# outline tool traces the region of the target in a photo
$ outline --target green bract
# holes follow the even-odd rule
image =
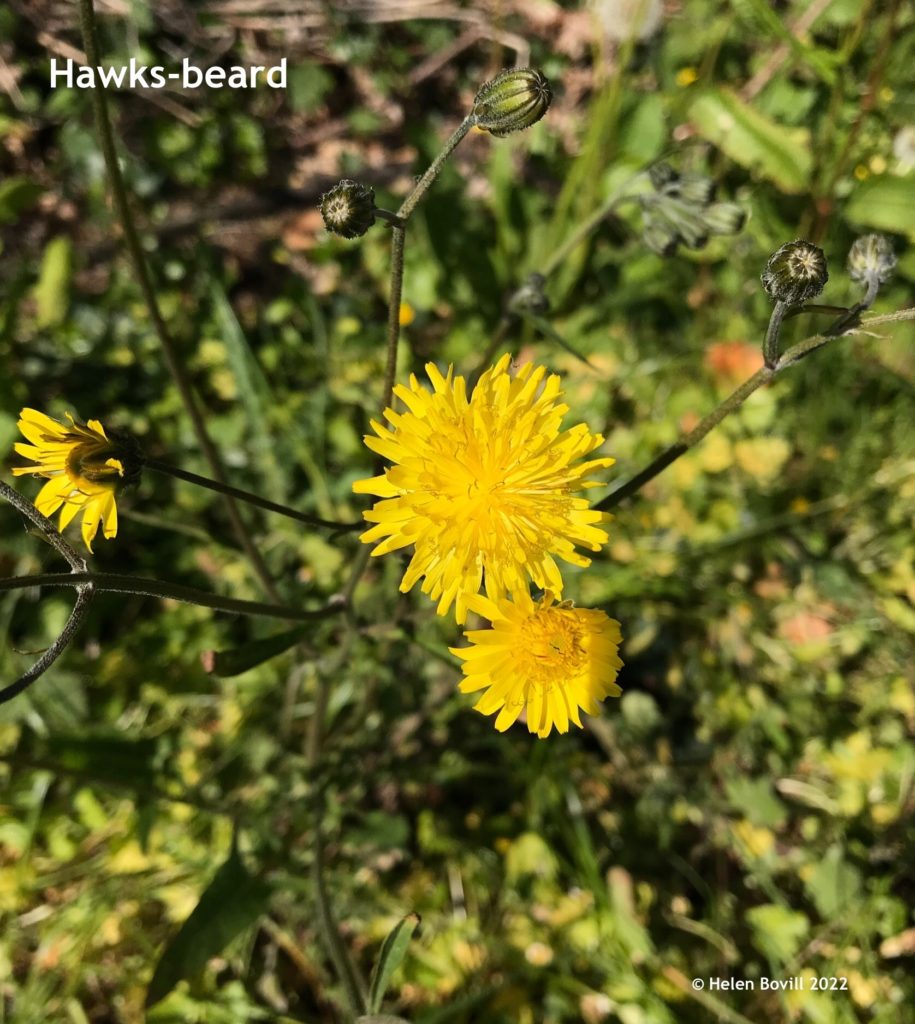
[[[552,100],[552,92],[546,77],[540,72],[530,68],[521,68],[502,72],[493,80],[483,85],[475,98],[472,114],[477,126],[499,137],[530,127],[542,118],[548,109]]]

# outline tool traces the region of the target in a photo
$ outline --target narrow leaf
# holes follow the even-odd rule
[[[371,979],[369,995],[369,1009],[373,1014],[378,1013],[393,974],[403,961],[411,939],[420,922],[420,916],[414,912],[406,916],[393,928],[384,941]]]
[[[223,951],[236,936],[253,923],[265,909],[270,891],[266,882],[250,875],[234,847],[228,859],[218,870],[195,908],[165,949],[157,965],[146,996],[147,1008],[159,1002],[173,990],[180,981],[193,978],[202,972],[209,960]]]
[[[230,677],[240,674],[265,662],[283,653],[301,641],[312,631],[310,627],[297,627],[271,636],[252,641],[240,647],[223,651],[207,652],[204,656],[204,666],[207,672],[218,677]]]

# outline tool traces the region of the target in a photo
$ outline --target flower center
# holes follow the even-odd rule
[[[522,624],[519,656],[530,681],[538,685],[556,685],[579,674],[585,666],[587,655],[584,645],[584,632],[576,616],[560,608],[548,608],[537,612]]]

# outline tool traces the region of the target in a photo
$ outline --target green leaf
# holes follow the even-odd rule
[[[775,904],[765,904],[748,910],[746,917],[753,931],[753,940],[758,949],[773,963],[783,964],[796,953],[809,929],[809,921],[803,913]]]
[[[146,996],[146,1008],[150,1007],[162,1000],[183,980],[190,979],[201,973],[210,959],[223,951],[235,937],[255,922],[266,906],[270,892],[269,884],[251,875],[244,866],[234,845],[229,857],[218,870],[195,908],[165,949],[157,965]]]
[[[875,228],[899,234],[904,234],[910,239],[915,240],[915,177],[904,178],[885,175],[870,178],[859,184],[852,193],[845,209],[845,220],[857,226]]]
[[[19,176],[0,181],[0,224],[11,223],[15,222],[20,214],[32,206],[44,190],[39,185],[25,177]]]
[[[377,1014],[393,975],[404,959],[412,937],[421,920],[419,914],[411,913],[406,916],[393,928],[384,941],[371,979],[368,1006],[371,1014]],[[369,1017],[359,1018],[364,1022],[371,1021],[375,1024],[384,1024],[388,1021],[398,1021],[393,1017]]]
[[[34,290],[37,323],[40,328],[48,328],[61,324],[66,317],[69,305],[70,284],[72,275],[72,243],[68,238],[60,236],[53,239],[46,246],[43,255],[39,278]]]
[[[209,652],[205,658],[205,665],[208,672],[218,677],[231,677],[249,670],[283,653],[301,641],[314,630],[310,627],[300,626],[268,637],[256,640],[237,648],[224,651]]]
[[[689,116],[702,136],[722,149],[732,160],[780,186],[783,190],[793,193],[803,192],[807,187],[812,166],[809,130],[796,128],[789,129],[765,117],[729,89],[707,90],[699,95],[689,108]]]
[[[225,345],[229,364],[236,381],[240,398],[248,420],[253,461],[260,469],[271,498],[281,502],[287,499],[287,485],[279,469],[276,453],[277,447],[268,428],[269,412],[277,403],[272,391],[225,292],[218,283],[212,283],[211,289],[214,317]]]
[[[842,848],[834,844],[816,865],[812,874],[806,881],[806,886],[821,917],[827,921],[832,919],[859,895],[861,880],[859,870],[845,862]]]
[[[730,804],[736,810],[740,812],[754,825],[772,828],[777,828],[783,824],[786,816],[785,807],[772,791],[770,781],[765,778],[751,779],[737,777],[726,780],[725,787]]]

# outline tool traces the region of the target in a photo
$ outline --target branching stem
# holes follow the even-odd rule
[[[742,405],[747,398],[782,371],[838,337],[859,333],[862,329],[915,318],[915,307],[883,315],[871,317],[857,326],[853,326],[858,311],[856,306],[854,316],[851,310],[844,314],[822,334],[812,336],[794,345],[778,358],[774,366],[764,366],[738,388],[692,430],[662,452],[641,471],[594,506],[596,510],[607,511],[638,491],[677,459],[696,445],[719,423]]]

